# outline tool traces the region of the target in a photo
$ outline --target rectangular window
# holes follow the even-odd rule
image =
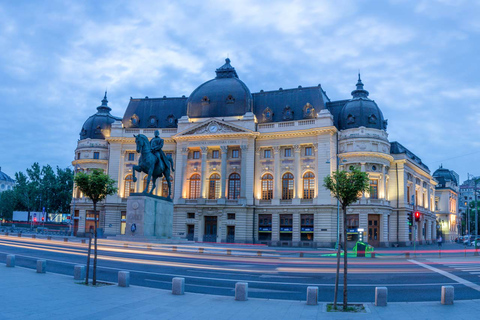
[[[128,153],[128,161],[134,161],[135,159],[135,154],[133,153]]]
[[[227,218],[229,220],[235,220],[235,213],[228,213]]]
[[[269,149],[265,149],[264,152],[264,158],[271,158],[271,150]]]
[[[378,199],[378,180],[371,179],[370,182],[370,198],[373,199]]]
[[[287,157],[291,157],[291,148],[285,148],[284,151],[284,156]]]
[[[214,159],[218,159],[219,157],[219,150],[213,150],[212,153],[212,158]]]
[[[200,152],[198,151],[193,151],[193,159],[199,159],[200,157]]]
[[[94,159],[99,159],[99,152],[94,152]]]
[[[280,240],[286,241],[290,241],[292,240],[293,226],[293,219],[291,214],[281,214],[280,217]]]
[[[265,241],[269,241],[271,240],[272,226],[272,215],[268,214],[261,214],[258,216],[259,220],[258,225],[259,239],[260,241],[264,240]]]
[[[187,213],[187,218],[190,219],[195,219],[195,213]]]
[[[77,159],[80,159],[80,153],[77,153]]]
[[[121,228],[120,232],[122,235],[126,234],[126,211],[122,211],[121,214]]]
[[[314,215],[312,214],[302,214],[301,217],[301,240],[304,241],[313,241],[314,225]]]
[[[305,156],[312,156],[312,147],[305,147]]]
[[[239,150],[237,149],[233,149],[232,152],[232,158],[238,158],[239,156]]]

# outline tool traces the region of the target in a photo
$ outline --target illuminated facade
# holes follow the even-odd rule
[[[451,170],[445,169],[442,166],[434,172],[433,176],[438,182],[435,192],[435,212],[437,219],[437,225],[438,233],[443,235],[444,240],[455,240],[461,232],[461,217],[459,214],[459,188],[458,184],[459,178],[458,174]]]
[[[374,246],[409,245],[412,239],[412,227],[408,226],[407,216],[413,209],[409,196],[416,195],[422,216],[419,224],[417,240],[428,242],[435,238],[435,215],[433,211],[435,181],[419,158],[397,142],[389,142],[386,127],[387,123],[376,103],[369,98],[360,77],[350,100],[331,101],[320,86],[257,92],[252,94],[227,59],[225,64],[216,70],[216,77],[195,89],[189,97],[131,99],[122,119],[111,116],[105,97],[97,114],[88,119],[83,128],[73,164],[81,171],[100,167],[118,182],[118,194],[108,197],[100,206],[100,225],[108,236],[125,233],[126,199],[130,193],[144,191],[143,173],[135,184],[131,178],[132,167],[138,160],[133,135],[141,133],[151,138],[157,128],[164,141],[164,152],[172,156],[176,170],[173,177],[174,227],[173,233],[176,237],[208,242],[263,243],[286,246],[333,246],[337,238],[337,202],[323,186],[323,178],[338,168],[348,171],[351,166],[357,166],[370,175],[371,192],[362,195],[361,199],[348,209],[348,239],[353,241],[361,237]],[[77,197],[75,213],[76,229],[78,234],[88,231],[93,220],[90,203],[75,192]],[[156,195],[166,195],[164,184],[159,182]]]

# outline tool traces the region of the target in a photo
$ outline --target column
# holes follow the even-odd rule
[[[225,199],[226,193],[225,194],[226,186],[227,164],[227,158],[228,146],[221,146],[221,182],[220,199]]]
[[[246,192],[247,184],[246,186],[247,168],[247,155],[248,145],[241,145],[241,178],[240,182],[241,186],[240,197],[244,199],[246,198]]]
[[[181,150],[181,156],[177,158],[176,166],[177,170],[176,169],[175,186],[175,196],[176,200],[183,198],[184,199],[186,198],[185,183],[185,173],[187,169],[188,153],[188,148],[184,146]]]
[[[206,194],[207,190],[206,185],[207,181],[206,172],[206,165],[207,159],[208,147],[201,147],[201,187],[200,194],[201,198],[205,199],[207,198]]]
[[[279,218],[279,214],[277,213],[273,213],[272,216],[272,236],[271,241],[274,242],[279,241],[280,236],[279,231],[279,227],[280,223]]]
[[[281,198],[281,181],[280,170],[281,172],[280,165],[280,148],[281,147],[277,146],[273,148],[274,150],[274,190],[273,199],[275,202],[275,199],[278,205]]]
[[[295,183],[295,189],[294,196],[295,194],[295,199],[299,199],[303,196],[302,183],[301,169],[300,156],[300,149],[301,151],[300,145],[294,145],[293,147],[294,151],[294,155],[295,175],[294,179]]]
[[[109,158],[108,173],[111,178],[117,182],[118,189],[117,194],[107,196],[107,202],[114,202],[113,198],[122,194],[123,182],[122,172],[123,170],[123,164],[121,152],[121,144],[112,143],[109,148]],[[78,169],[82,168],[79,164]]]
[[[300,214],[298,213],[293,213],[292,218],[293,218],[292,233],[292,245],[297,245],[299,241],[300,243],[301,237],[301,228],[300,224],[301,224]]]

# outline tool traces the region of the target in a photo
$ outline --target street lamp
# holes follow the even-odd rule
[[[74,234],[74,217],[76,205],[76,199],[75,180],[73,182],[73,209],[70,216],[70,225],[71,229],[70,236],[73,236]],[[78,169],[80,168],[78,164],[75,164],[74,169],[74,179],[75,177],[75,175]]]

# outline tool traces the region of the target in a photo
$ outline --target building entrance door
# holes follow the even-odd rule
[[[216,242],[217,240],[217,216],[205,216],[205,224],[203,241],[206,242]]]
[[[368,217],[368,243],[374,247],[378,247],[380,242],[380,216],[375,214],[369,214]]]
[[[226,242],[229,243],[234,243],[235,241],[235,226],[227,226],[227,235]]]

